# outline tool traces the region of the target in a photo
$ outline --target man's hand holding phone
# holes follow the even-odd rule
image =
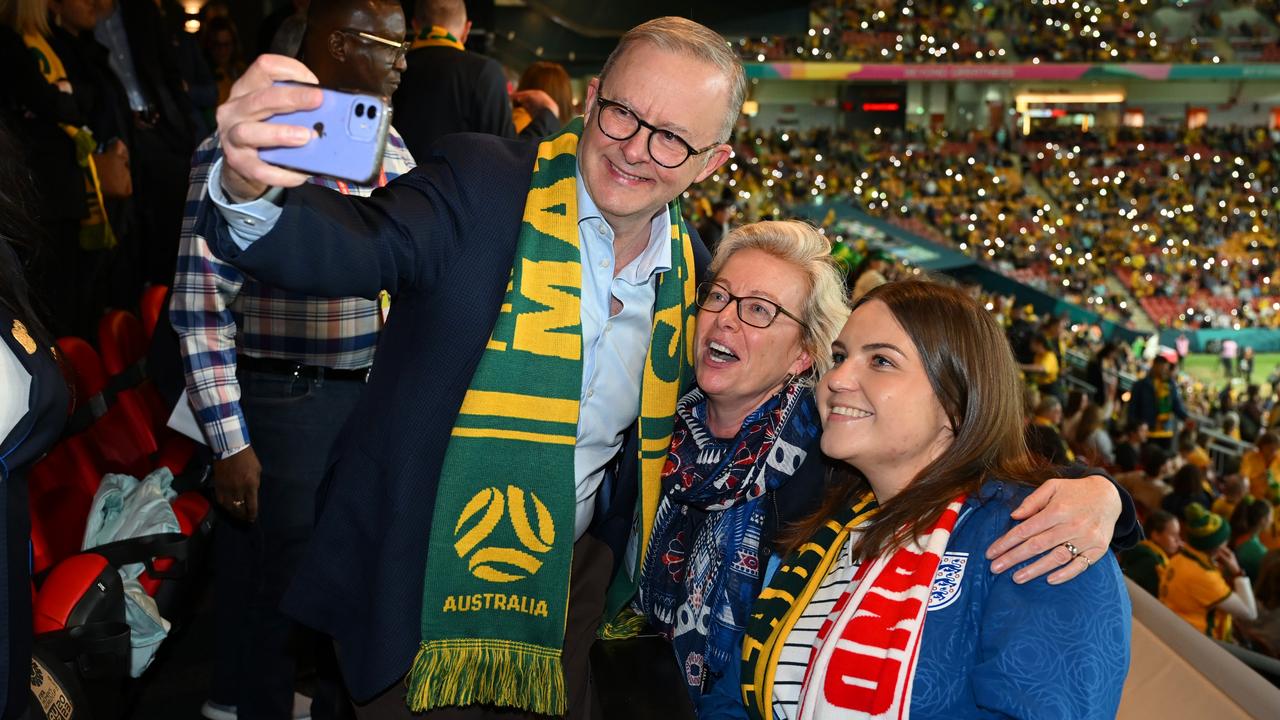
[[[313,109],[321,105],[323,97],[321,88],[273,84],[280,81],[317,84],[317,77],[301,62],[285,56],[266,54],[259,57],[234,84],[228,100],[217,108],[216,116],[220,142],[223,151],[222,188],[233,202],[243,202],[261,197],[270,187],[296,187],[307,181],[308,175],[278,167],[261,160],[258,155],[259,148],[303,146],[312,139],[312,128],[267,123],[269,117],[297,111]]]

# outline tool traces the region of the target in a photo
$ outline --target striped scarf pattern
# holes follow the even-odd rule
[[[803,682],[799,718],[908,718],[912,685],[932,582],[966,497],[962,496],[951,502],[933,527],[904,546],[862,565],[820,630]],[[757,604],[744,641],[743,694],[749,716],[757,720],[772,719],[773,680],[785,641],[856,528],[872,517],[877,507],[873,494],[867,493],[853,506],[832,519],[782,565]]]
[[[581,269],[576,183],[577,149],[583,126],[580,117],[539,145],[511,274],[501,311],[454,424],[438,484],[424,584],[420,650],[409,673],[407,703],[412,711],[479,704],[516,708],[539,714],[562,715],[567,709],[562,654],[574,536],[575,487],[574,456],[582,378]],[[652,335],[640,391],[640,504],[636,517],[644,548],[660,494],[660,479],[680,390],[692,378],[693,250],[677,204],[668,206],[672,265],[657,281]]]

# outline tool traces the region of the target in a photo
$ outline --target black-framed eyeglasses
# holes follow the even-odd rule
[[[642,127],[650,131],[647,143],[647,149],[654,162],[663,167],[672,169],[682,166],[690,156],[703,154],[723,143],[717,142],[702,149],[696,149],[681,137],[673,132],[660,129],[638,117],[631,109],[621,103],[606,99],[600,93],[595,100],[598,108],[597,121],[599,129],[608,137],[616,141],[626,141],[635,136]]]
[[[338,29],[338,31],[355,37],[362,40],[380,45],[387,48],[394,48],[393,54],[394,62],[405,56],[413,44],[408,41],[398,41],[382,37],[372,33],[351,28]]]
[[[721,285],[712,281],[702,283],[697,287],[696,304],[699,308],[715,313],[722,312],[732,301],[737,303],[737,315],[742,322],[757,328],[767,328],[774,322],[780,313],[794,320],[803,328],[805,324],[802,320],[775,302],[764,298],[753,296],[735,296]]]

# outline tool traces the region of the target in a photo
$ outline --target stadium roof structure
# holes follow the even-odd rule
[[[774,63],[746,63],[746,74],[751,79],[766,79],[833,81],[956,81],[960,82],[987,81],[1076,81],[1109,80],[1183,81],[1226,80],[1280,80],[1280,64],[1172,64],[1150,63],[1034,63],[895,64],[832,62],[778,62]]]

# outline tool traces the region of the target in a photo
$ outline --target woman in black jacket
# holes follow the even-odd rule
[[[28,214],[29,201],[20,191],[29,179],[20,161],[20,152],[7,130],[0,123],[0,338],[0,468],[0,533],[5,545],[0,557],[0,609],[4,638],[0,653],[0,719],[21,718],[27,704],[31,662],[32,627],[28,548],[30,531],[26,479],[27,471],[56,441],[67,418],[68,392],[55,357],[51,338],[35,311],[16,246],[19,239],[31,241],[39,228]]]

